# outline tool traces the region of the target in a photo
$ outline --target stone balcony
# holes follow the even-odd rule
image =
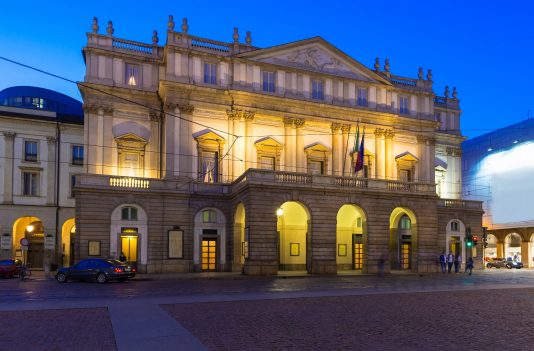
[[[186,192],[200,194],[229,194],[237,192],[247,185],[269,185],[278,187],[299,188],[312,188],[324,190],[341,190],[356,189],[366,192],[393,193],[432,196],[436,196],[435,184],[419,182],[405,182],[393,180],[371,179],[349,177],[314,175],[302,173],[263,170],[258,169],[250,169],[233,182],[225,183],[206,183],[193,181],[187,178],[176,178],[160,179],[140,178],[106,175],[81,174],[77,176],[76,189],[104,189],[120,191],[143,192],[175,192],[182,193]]]

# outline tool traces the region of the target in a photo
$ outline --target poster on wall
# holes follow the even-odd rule
[[[11,234],[7,233],[6,233],[2,235],[0,239],[0,248],[3,250],[11,250],[12,246],[12,238]]]
[[[88,243],[88,255],[91,256],[100,256],[100,241],[94,240],[90,240]]]
[[[183,258],[183,230],[168,230],[168,259],[176,259]]]
[[[48,250],[53,250],[55,247],[55,240],[54,236],[50,235],[46,235],[44,239],[44,248]]]

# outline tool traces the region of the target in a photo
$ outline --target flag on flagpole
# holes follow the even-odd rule
[[[359,146],[359,150],[358,150],[356,162],[354,168],[354,173],[355,173],[363,169],[364,153],[364,144],[365,132],[365,128],[364,126],[361,142]]]
[[[357,122],[354,144],[352,153],[353,153],[352,159],[354,159],[355,155],[357,157],[358,152],[359,148],[359,139],[360,133],[359,126],[359,122]],[[354,170],[355,164],[354,162],[353,167],[353,175],[357,174],[356,173],[355,168]]]

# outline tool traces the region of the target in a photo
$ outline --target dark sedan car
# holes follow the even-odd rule
[[[487,262],[486,265],[487,268],[506,268],[510,269],[514,268],[519,269],[523,268],[523,264],[520,262],[518,262],[510,260],[506,260],[502,258],[494,258]]]
[[[0,277],[12,277],[19,276],[22,262],[19,260],[7,259],[5,260],[0,260]]]
[[[130,267],[126,263],[115,260],[107,259],[86,259],[79,262],[73,266],[59,269],[56,275],[56,281],[63,283],[69,280],[89,280],[96,279],[97,282],[101,283],[105,283],[110,280],[116,280],[123,283],[126,279],[133,278],[136,272],[135,268]]]

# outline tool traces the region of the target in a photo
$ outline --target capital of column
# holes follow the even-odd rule
[[[459,148],[451,147],[447,147],[446,150],[447,155],[450,156],[461,156],[462,154],[461,149]]]
[[[386,129],[385,131],[384,129],[384,135],[386,139],[393,139],[393,138],[395,134],[395,132],[394,131],[390,129]]]
[[[161,121],[163,118],[163,114],[158,111],[155,111],[151,110],[149,114],[150,120],[150,121],[157,122]]]
[[[302,128],[304,125],[305,124],[305,120],[303,119],[297,118],[294,120],[294,124],[296,128]]]
[[[247,120],[252,121],[254,119],[255,115],[255,111],[249,110],[244,110],[243,113],[243,117],[245,120],[246,122]]]
[[[341,129],[341,124],[339,123],[333,123],[332,122],[331,127],[332,132],[336,132]]]
[[[341,127],[342,133],[349,133],[351,128],[351,125],[349,124],[343,124]]]
[[[46,139],[47,139],[47,143],[50,145],[51,144],[55,144],[57,140],[57,138],[52,136],[47,136]]]
[[[434,146],[436,143],[436,138],[432,137],[429,137],[428,139],[428,143],[430,146]],[[461,154],[461,149],[460,152]]]
[[[184,103],[180,103],[176,105],[179,109],[181,113],[185,113],[189,114],[193,113],[195,107],[193,106],[195,105]]]
[[[381,137],[385,135],[385,130],[381,128],[376,128],[374,131],[374,133],[376,138]]]
[[[426,142],[428,139],[428,137],[423,135],[417,135],[417,142],[420,143],[426,143]]]
[[[294,123],[294,119],[289,117],[285,117],[283,120],[284,126],[287,127],[291,127],[293,124]]]
[[[243,116],[243,112],[242,109],[234,108],[230,108],[232,109],[227,109],[226,112],[228,119],[231,120],[237,119],[238,120]]]
[[[13,141],[14,138],[16,134],[15,132],[4,131],[3,133],[4,137],[7,141]]]

